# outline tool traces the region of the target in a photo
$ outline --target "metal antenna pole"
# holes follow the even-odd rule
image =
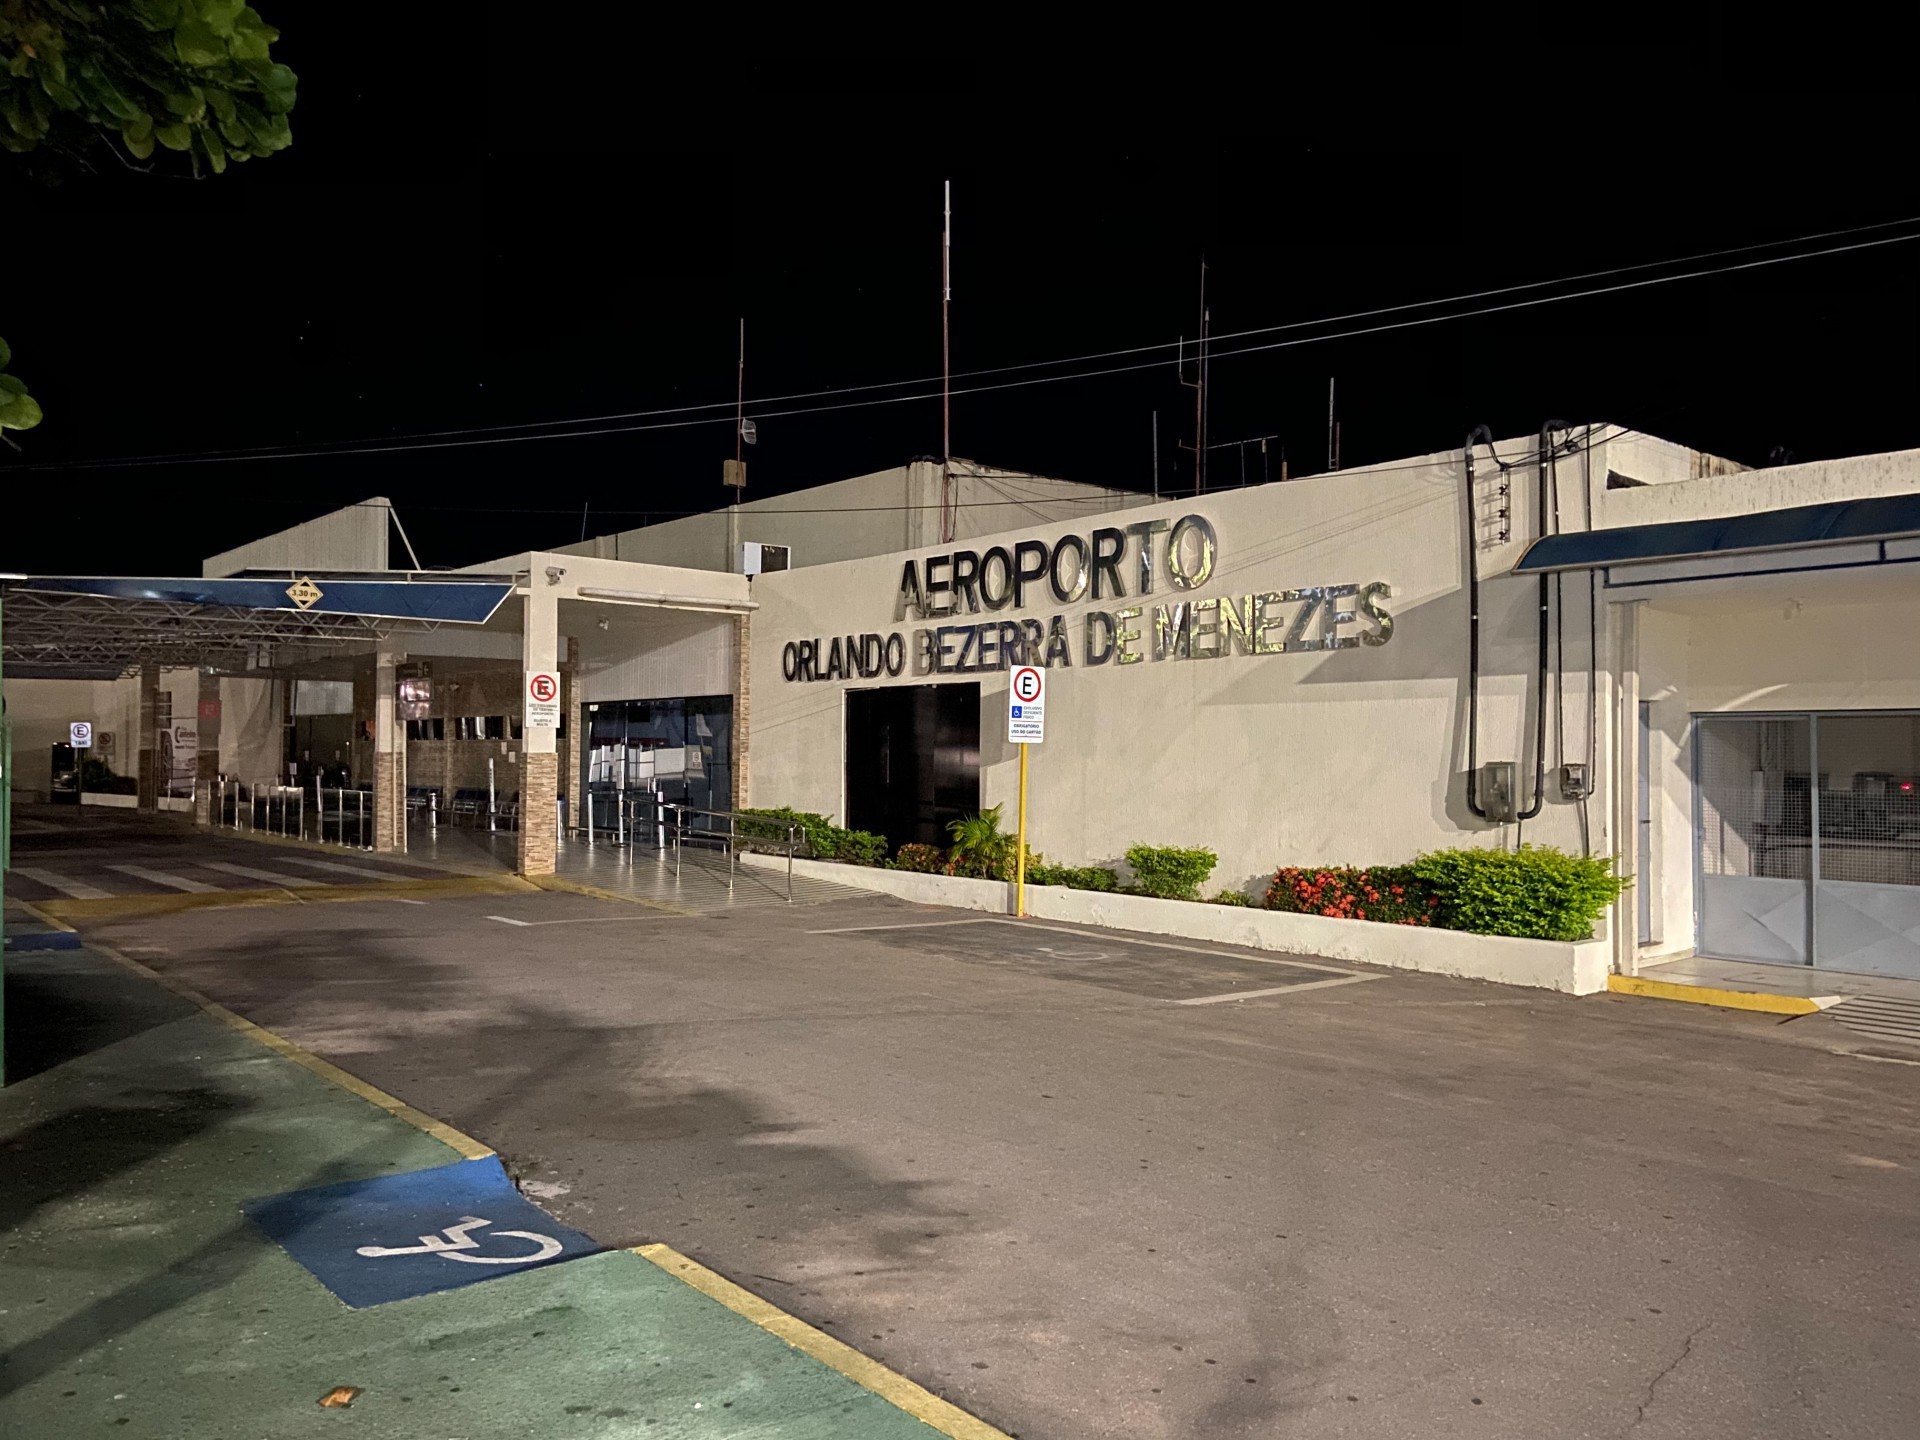
[[[1152,494],[1155,501],[1159,500],[1159,460],[1157,414],[1157,410],[1152,412]]]
[[[942,357],[943,377],[942,400],[942,482],[941,541],[951,541],[954,536],[954,522],[951,465],[950,410],[950,316],[951,184],[950,180],[943,182],[942,282]]]
[[[1207,266],[1203,258],[1200,268],[1200,300],[1201,322],[1198,343],[1196,368],[1195,469],[1195,494],[1203,493],[1205,488],[1205,451],[1206,447],[1205,424],[1205,397],[1207,374],[1207,327],[1205,295]]]
[[[1336,471],[1338,467],[1335,412],[1335,378],[1330,376],[1329,385],[1328,416],[1327,428],[1328,444],[1327,448],[1329,472]]]

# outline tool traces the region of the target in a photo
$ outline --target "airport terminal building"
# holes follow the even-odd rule
[[[1635,881],[1605,927],[1616,972],[1682,953],[1920,979],[1920,451],[1752,470],[1614,425],[1558,426],[1385,464],[1168,500],[958,462],[929,462],[447,573],[392,568],[384,502],[353,507],[210,560],[202,578],[37,577],[7,587],[5,656],[17,793],[58,789],[59,743],[73,719],[114,736],[113,764],[140,807],[184,807],[217,824],[240,789],[362,793],[373,818],[351,838],[389,850],[465,807],[514,826],[514,859],[529,874],[550,871],[570,846],[648,843],[643,807],[661,798],[707,812],[790,805],[902,843],[940,840],[950,819],[1014,799],[1018,752],[1005,741],[1010,667],[1033,664],[1047,672],[1047,739],[1029,754],[1030,843],[1057,862],[1112,864],[1133,843],[1203,845],[1220,854],[1215,880],[1257,894],[1277,865],[1391,863],[1437,847],[1537,843],[1615,857]],[[232,604],[244,584],[254,629],[171,639],[141,619],[162,605],[193,621]],[[91,648],[82,635],[111,611],[120,628]]]

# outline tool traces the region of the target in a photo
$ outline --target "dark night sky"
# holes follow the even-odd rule
[[[890,90],[796,92],[777,63],[747,60],[726,83],[670,47],[610,34],[570,55],[562,78],[510,24],[463,37],[385,27],[376,47],[311,9],[259,0],[301,82],[292,150],[197,184],[110,169],[52,192],[23,182],[0,155],[1,329],[49,419],[0,458],[0,569],[196,573],[201,556],[368,494],[392,495],[428,566],[578,538],[583,502],[596,530],[718,505],[731,421],[691,428],[408,453],[57,471],[20,467],[164,452],[316,444],[721,401],[732,397],[736,316],[747,316],[749,414],[753,397],[938,375],[939,182],[955,181],[954,368],[964,371],[1160,342],[1195,330],[1197,263],[1207,257],[1215,331],[1244,330],[1920,214],[1920,175],[1898,107],[1844,90],[1769,90],[1707,50],[1592,54],[1578,77],[1457,86],[1426,61],[1395,53],[1341,90],[1230,88],[1181,128],[1128,77],[1042,104],[1022,75],[937,95],[908,73]],[[1549,416],[1617,421],[1756,464],[1782,445],[1803,459],[1920,445],[1914,344],[1920,243],[1215,362],[1212,438],[1281,434],[1297,473],[1321,468],[1327,376],[1339,376],[1346,464],[1448,448],[1482,420],[1499,435],[1534,431]],[[957,398],[954,451],[1000,465],[1143,489],[1151,477],[1150,414],[1159,410],[1164,484],[1180,483],[1191,401],[1171,367]],[[937,400],[761,420],[749,494],[790,490],[938,451]],[[1238,463],[1219,454],[1212,483],[1236,483]]]

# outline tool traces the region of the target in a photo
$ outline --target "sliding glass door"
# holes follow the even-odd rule
[[[1920,978],[1920,714],[1888,712],[1822,712],[1792,715],[1697,717],[1695,731],[1695,840],[1698,949],[1704,955]]]

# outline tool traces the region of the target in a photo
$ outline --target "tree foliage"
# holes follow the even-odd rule
[[[0,432],[10,429],[22,430],[29,429],[40,423],[42,416],[41,408],[28,392],[25,383],[7,372],[12,353],[4,340],[0,338]]]
[[[220,174],[230,161],[270,155],[292,143],[288,117],[297,98],[294,72],[271,59],[270,47],[280,34],[240,0],[0,0],[0,148],[24,154],[48,149],[77,159],[96,140],[119,146],[136,160],[148,160],[158,149],[184,155],[196,177],[205,166]]]

